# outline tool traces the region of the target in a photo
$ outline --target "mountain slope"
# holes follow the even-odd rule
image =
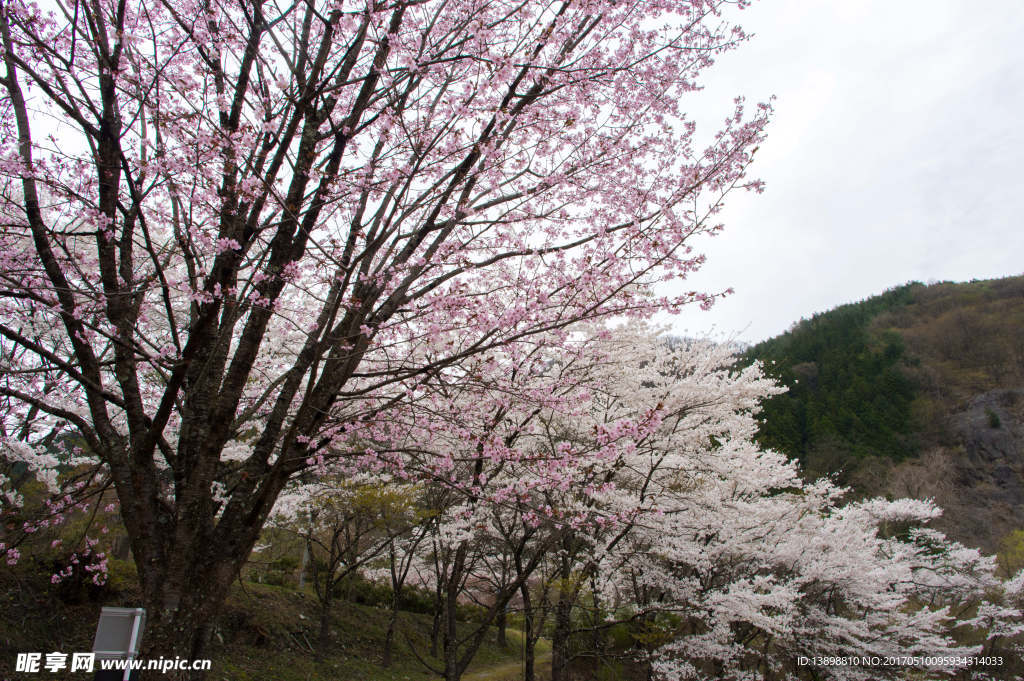
[[[907,284],[866,300],[801,320],[787,333],[754,346],[745,354],[746,361],[761,360],[768,372],[790,388],[764,405],[759,440],[802,461],[808,476],[833,475],[862,495],[881,494],[935,498],[947,511],[940,526],[962,542],[992,551],[1004,535],[1024,524],[1024,276],[966,283]]]

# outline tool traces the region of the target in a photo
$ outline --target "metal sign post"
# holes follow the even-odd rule
[[[123,659],[130,662],[138,655],[145,625],[146,614],[144,608],[127,608],[103,607],[97,627],[93,649],[96,660]],[[138,678],[139,674],[134,673],[130,666],[122,671],[97,669],[94,681],[127,681]]]

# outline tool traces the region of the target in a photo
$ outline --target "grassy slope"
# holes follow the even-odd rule
[[[396,681],[438,679],[417,660],[402,634],[397,637],[392,667],[385,669],[380,665],[388,613],[381,609],[340,601],[335,609],[331,650],[318,660],[311,649],[317,637],[316,600],[310,592],[251,583],[237,584],[217,625],[210,655],[213,661],[209,679],[217,681]],[[91,601],[86,593],[82,603],[70,605],[59,600],[56,590],[46,582],[43,567],[28,563],[0,570],[0,679],[33,678],[40,675],[15,675],[13,671],[16,652],[77,652],[90,650],[101,605],[135,606],[139,596],[131,585],[121,591],[99,594],[101,600]],[[519,632],[510,629],[508,648],[497,647],[492,636],[482,647],[469,670],[466,681],[505,681],[517,678],[520,667]],[[422,656],[429,651],[430,617],[421,614],[401,613],[399,625]],[[538,668],[541,672],[550,650],[541,642]],[[47,678],[59,678],[58,674],[46,674]]]
[[[243,589],[237,585],[223,620],[234,620],[233,635],[216,648],[225,679],[248,681],[269,679],[313,681],[343,679],[378,681],[429,679],[440,678],[423,667],[410,647],[411,642],[419,655],[427,657],[429,650],[430,617],[414,613],[401,613],[392,666],[386,669],[381,666],[388,613],[384,610],[341,601],[335,609],[332,633],[333,649],[318,662],[311,652],[317,636],[316,602],[311,594],[290,589],[248,583]],[[467,681],[502,680],[509,668],[520,669],[518,631],[509,631],[507,648],[497,647],[492,636],[481,648],[467,672]],[[439,661],[427,658],[435,666],[441,666]]]

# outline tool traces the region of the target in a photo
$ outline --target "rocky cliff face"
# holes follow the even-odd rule
[[[944,425],[946,445],[930,448],[918,458],[894,466],[886,477],[885,491],[891,495],[933,498],[944,510],[944,517],[934,525],[963,543],[991,553],[998,549],[1000,540],[1013,530],[1024,528],[1024,389],[1003,389],[981,393],[951,414]]]

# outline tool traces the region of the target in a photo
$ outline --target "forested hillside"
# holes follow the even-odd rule
[[[788,393],[768,399],[760,418],[760,442],[801,460],[809,477],[831,474],[860,494],[933,497],[947,510],[942,525],[961,541],[995,551],[1006,534],[1024,525],[1021,442],[1024,387],[1024,276],[994,280],[926,285],[915,282],[886,291],[880,295],[799,321],[789,332],[756,345],[746,353],[746,360],[761,359],[767,371],[788,387]]]

